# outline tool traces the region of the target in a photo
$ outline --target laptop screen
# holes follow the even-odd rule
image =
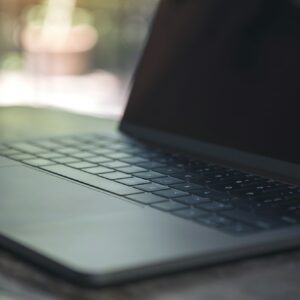
[[[134,84],[123,121],[136,125],[158,130],[270,157],[298,164],[300,163],[300,141],[299,137],[300,121],[300,0],[251,0],[247,1],[233,0],[163,0],[160,4],[147,45],[135,75]]]

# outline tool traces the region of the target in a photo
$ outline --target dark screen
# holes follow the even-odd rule
[[[199,140],[263,155],[299,164],[300,160],[300,36],[300,0],[249,0],[245,1],[235,0],[163,0],[160,4],[145,51],[136,72],[133,88],[123,121],[149,128],[185,136]]]

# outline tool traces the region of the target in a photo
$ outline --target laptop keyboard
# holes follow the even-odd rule
[[[281,228],[300,224],[300,187],[263,177],[250,173],[207,162],[176,153],[172,153],[134,141],[127,141],[109,138],[97,135],[82,136],[57,138],[27,142],[0,144],[0,154],[23,163],[85,184],[129,199],[139,203],[193,222],[214,228],[230,234],[240,235]]]

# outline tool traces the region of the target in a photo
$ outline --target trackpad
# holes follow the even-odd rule
[[[200,251],[204,253],[211,250],[216,243],[223,243],[221,234],[216,236],[208,229],[164,213],[132,204],[122,199],[99,192],[61,178],[38,171],[25,166],[15,166],[1,169],[0,174],[1,203],[0,216],[0,232],[9,238],[45,256],[79,272],[103,274],[142,267],[163,261],[178,259],[187,253],[194,255]],[[35,262],[40,263],[40,259]]]
[[[21,165],[6,167],[1,168],[0,173],[1,206],[0,213],[0,230],[8,228],[56,222],[64,222],[78,220],[84,221],[90,218],[99,218],[104,215],[107,216],[111,214],[122,213],[141,208],[137,206],[122,200],[99,191],[94,190],[55,176]]]

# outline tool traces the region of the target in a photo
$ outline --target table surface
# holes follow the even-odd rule
[[[192,271],[129,284],[118,287],[94,290],[84,289],[64,283],[49,277],[33,267],[25,264],[8,254],[0,251],[0,300],[9,299],[81,299],[126,300],[124,299],[163,300],[191,299],[204,300],[251,300],[263,299],[277,300],[281,299],[290,300],[300,299],[300,249],[287,252],[269,255],[200,269]],[[80,115],[52,109],[46,109],[23,107],[6,107],[0,109],[0,140],[76,133],[93,132],[117,128],[117,122],[110,120]]]

